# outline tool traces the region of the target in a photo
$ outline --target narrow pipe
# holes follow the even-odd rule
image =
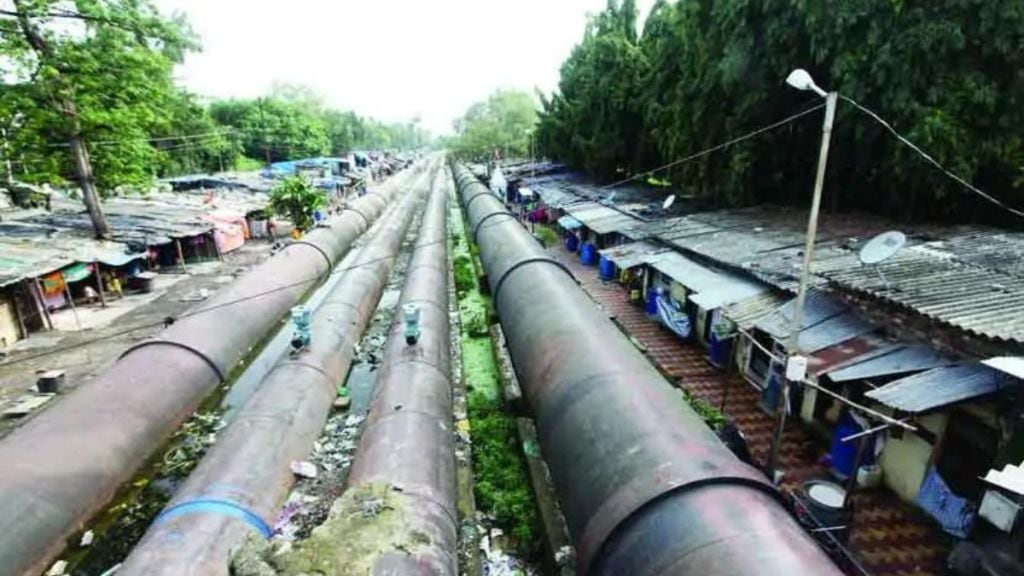
[[[366,328],[379,301],[408,226],[423,195],[422,178],[395,208],[384,216],[380,226],[352,262],[351,266],[315,312],[309,349],[275,363],[254,394],[196,468],[121,567],[117,574],[146,576],[227,575],[230,554],[250,532],[269,537],[271,522],[293,481],[290,462],[305,458],[323,427],[336,394],[336,385],[344,380],[353,359],[355,346]]]
[[[421,225],[418,246],[411,259],[400,301],[390,332],[365,430],[347,482],[346,494],[363,489],[371,493],[378,487],[385,487],[402,506],[401,532],[416,535],[416,546],[403,545],[400,536],[369,549],[369,557],[350,560],[370,567],[371,574],[450,576],[457,574],[457,503],[453,430],[447,246],[448,182],[445,171],[440,171]],[[419,307],[419,335],[414,344],[407,342],[403,311],[409,305]]]
[[[539,440],[577,550],[579,574],[648,576],[678,574],[726,575],[741,574],[798,574],[837,575],[841,573],[785,509],[775,489],[757,471],[736,459],[661,375],[594,305],[565,268],[555,261],[464,166],[452,166],[471,228],[476,230],[481,257],[518,376],[538,428]]]
[[[331,220],[328,228],[318,228],[246,274],[206,302],[201,303],[144,346],[132,347],[100,375],[0,441],[0,564],[4,574],[40,574],[63,549],[66,538],[84,525],[116,492],[212,390],[293,305],[321,279],[381,212],[402,181],[410,177],[408,172],[353,204],[361,216],[350,210]]]

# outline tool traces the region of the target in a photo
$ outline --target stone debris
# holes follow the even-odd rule
[[[307,461],[293,461],[290,466],[291,471],[297,476],[313,479],[317,477],[317,468],[315,464]]]
[[[91,546],[95,538],[95,533],[91,530],[87,530],[82,536],[79,543],[79,547],[86,547]]]
[[[59,560],[52,565],[51,568],[47,571],[46,576],[63,576],[66,574],[66,570],[68,562],[63,560]]]

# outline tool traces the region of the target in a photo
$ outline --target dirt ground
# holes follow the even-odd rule
[[[150,337],[162,329],[159,323],[163,318],[179,314],[212,295],[249,269],[265,260],[270,253],[271,243],[255,240],[226,255],[223,262],[214,261],[188,266],[188,275],[179,270],[158,276],[153,293],[128,295],[122,300],[113,300],[106,309],[96,304],[77,308],[77,320],[72,310],[62,310],[54,315],[55,331],[32,334],[30,338],[18,342],[0,362],[0,413],[34,390],[37,372],[51,370],[65,370],[65,392],[87,382],[114,362],[119,354],[130,345]],[[60,394],[27,416],[18,418],[0,417],[0,438],[28,419],[60,401]],[[127,328],[146,324],[157,324],[126,334],[118,334]]]

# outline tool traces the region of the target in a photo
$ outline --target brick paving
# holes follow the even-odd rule
[[[683,341],[648,319],[642,307],[627,302],[625,289],[617,283],[600,281],[596,268],[582,266],[576,256],[555,245],[548,252],[567,265],[593,300],[626,332],[643,346],[648,357],[665,375],[684,389],[719,407],[727,391],[725,412],[744,434],[754,459],[763,464],[768,456],[775,419],[759,408],[759,392],[734,372],[722,372],[706,362],[706,351],[695,344]],[[921,512],[897,499],[890,491],[875,489],[854,493],[855,518],[849,546],[865,568],[875,576],[922,576],[942,573],[945,559],[949,551],[948,540],[933,522]],[[823,453],[801,422],[789,419],[784,435],[780,457],[781,467],[787,471],[782,490],[790,491],[808,479],[828,477],[827,471],[819,462]],[[848,569],[850,574],[860,574],[855,569]]]

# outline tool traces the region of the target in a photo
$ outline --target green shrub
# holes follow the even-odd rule
[[[475,273],[472,261],[469,255],[465,254],[459,254],[454,260],[454,273],[456,290],[459,294],[463,294],[475,288]]]
[[[468,405],[473,443],[473,454],[476,497],[480,508],[494,517],[500,525],[507,527],[523,552],[532,553],[538,545],[539,533],[539,520],[519,442],[514,419],[502,413],[498,404],[481,393],[472,393],[469,398]]]

